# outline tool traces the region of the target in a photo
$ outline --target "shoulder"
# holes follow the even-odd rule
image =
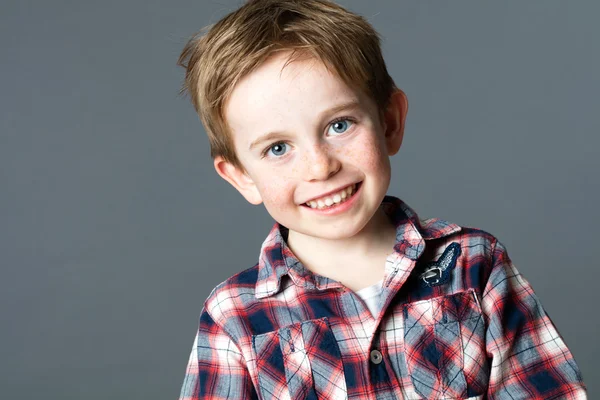
[[[204,312],[208,313],[213,320],[219,325],[224,327],[233,337],[238,329],[236,328],[245,313],[245,310],[251,309],[258,300],[255,295],[255,288],[258,277],[258,264],[257,264],[240,272],[230,277],[213,288],[204,303]]]
[[[428,256],[422,261],[440,260],[446,256],[452,251],[457,251],[456,263],[457,269],[455,277],[460,282],[455,282],[457,288],[477,288],[482,290],[490,276],[500,249],[504,249],[497,236],[486,230],[470,226],[457,224],[440,218],[428,218],[420,221],[422,234],[426,241],[426,249]],[[436,232],[446,232],[443,234],[436,234]]]
[[[214,287],[205,301],[205,306],[213,318],[225,317],[236,308],[243,307],[256,300],[255,293],[255,288],[258,276],[258,264],[253,265],[255,266],[246,269],[228,278]]]
[[[429,218],[420,220],[422,234],[425,239],[432,238],[443,237],[449,240],[458,240],[463,244],[470,247],[480,245],[486,247],[490,255],[498,241],[497,237],[488,231],[478,228],[459,224],[440,218]]]

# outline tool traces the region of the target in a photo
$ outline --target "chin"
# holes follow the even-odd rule
[[[297,230],[289,228],[297,232],[308,236],[331,240],[342,240],[351,238],[358,234],[368,224],[369,220],[352,219],[354,220],[348,220],[335,225],[331,224],[314,225],[310,227],[300,227],[299,225]]]

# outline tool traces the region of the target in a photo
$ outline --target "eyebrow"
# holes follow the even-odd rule
[[[360,103],[356,100],[352,100],[347,102],[340,104],[325,110],[320,113],[319,117],[321,120],[324,116],[334,114],[343,110],[356,109],[360,107]],[[255,147],[264,142],[269,141],[274,138],[283,136],[285,134],[283,132],[273,131],[260,136],[258,138],[251,142],[248,148],[249,150],[253,150]]]

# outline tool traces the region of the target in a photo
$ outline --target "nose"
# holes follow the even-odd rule
[[[305,179],[309,181],[312,180],[325,180],[334,175],[338,172],[341,166],[341,163],[337,156],[327,144],[319,143],[312,146],[305,157],[306,169],[306,174]]]

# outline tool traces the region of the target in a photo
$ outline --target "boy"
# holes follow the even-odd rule
[[[257,264],[217,285],[203,305],[180,399],[564,399],[586,399],[586,389],[576,362],[527,281],[517,272],[503,245],[491,233],[433,218],[422,220],[403,200],[386,194],[391,177],[390,159],[401,147],[408,102],[388,74],[380,51],[378,35],[366,20],[326,0],[254,0],[214,24],[206,35],[189,40],[178,62],[187,69],[185,85],[207,131],[216,172],[254,205],[263,204],[276,222],[263,244]]]

